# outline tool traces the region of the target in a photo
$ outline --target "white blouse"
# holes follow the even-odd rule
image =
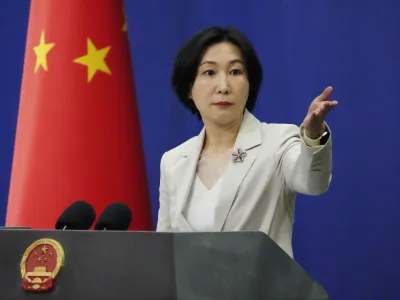
[[[188,201],[185,212],[187,221],[194,231],[212,231],[214,227],[214,215],[216,203],[218,202],[222,179],[230,161],[232,148],[230,149],[222,155],[214,158],[201,156],[198,163],[196,175],[190,192]]]

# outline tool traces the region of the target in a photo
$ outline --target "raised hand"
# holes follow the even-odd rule
[[[306,136],[312,139],[316,139],[324,133],[325,129],[324,120],[327,115],[334,107],[338,105],[338,101],[330,101],[329,99],[333,91],[333,87],[327,87],[322,93],[313,100],[310,106],[307,114],[303,122],[303,124]]]

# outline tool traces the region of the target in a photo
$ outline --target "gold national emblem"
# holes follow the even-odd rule
[[[31,292],[48,292],[54,285],[54,281],[64,263],[64,251],[61,245],[56,241],[52,239],[41,239],[34,242],[26,249],[21,262],[20,267],[22,278],[22,288]]]

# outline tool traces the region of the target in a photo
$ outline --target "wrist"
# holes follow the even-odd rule
[[[312,136],[314,137],[312,138],[307,135],[305,127],[304,128],[301,124],[301,134],[306,145],[310,147],[313,147],[325,145],[328,140],[329,140],[330,136],[330,132],[328,127],[325,122],[324,124],[324,128],[325,126],[323,133],[316,137]]]
[[[317,139],[323,135],[326,130],[326,128],[324,124],[321,129],[317,131],[313,130],[307,130],[305,127],[304,132],[304,134],[310,139]]]

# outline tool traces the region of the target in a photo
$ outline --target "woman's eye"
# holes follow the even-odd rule
[[[213,70],[207,70],[202,73],[205,75],[211,76],[215,74],[215,71]]]
[[[241,75],[242,73],[243,72],[239,69],[233,69],[232,71],[231,69],[231,74],[234,75]]]

